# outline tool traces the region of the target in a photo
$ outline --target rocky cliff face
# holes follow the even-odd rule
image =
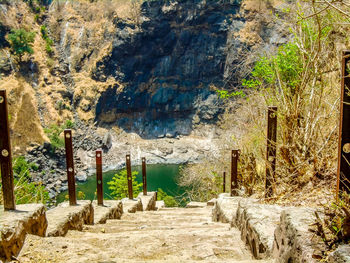
[[[217,106],[217,100],[213,90],[210,90],[210,85],[222,85],[224,80],[223,76],[227,54],[226,49],[227,36],[242,27],[242,21],[232,19],[239,10],[239,2],[207,1],[152,1],[143,3],[141,10],[141,21],[136,32],[132,32],[135,26],[116,21],[118,29],[114,40],[111,55],[98,62],[93,73],[94,78],[103,81],[107,76],[112,76],[127,87],[121,92],[117,92],[117,87],[112,87],[102,94],[97,104],[96,111],[96,120],[100,123],[108,123],[117,122],[119,126],[129,131],[133,131],[145,137],[172,137],[178,134],[187,135],[191,132],[192,124],[201,121],[215,121],[220,110]]]
[[[129,19],[121,18],[120,14],[111,14],[107,25],[98,35],[96,30],[83,25],[79,20],[67,19],[60,23],[60,48],[62,53],[67,71],[83,72],[91,60],[90,76],[95,82],[102,83],[113,78],[117,83],[99,92],[90,103],[83,102],[81,97],[75,96],[75,104],[84,111],[94,110],[94,121],[105,127],[116,125],[128,132],[135,132],[144,138],[171,137],[190,134],[194,126],[199,123],[215,123],[221,111],[213,86],[222,87],[228,77],[233,82],[231,68],[242,62],[238,55],[250,48],[245,39],[237,36],[247,22],[243,15],[241,1],[188,0],[172,1],[158,0],[143,2],[138,13],[133,13]],[[106,52],[102,54],[92,48],[91,42],[105,47]],[[97,35],[104,38],[104,43],[96,39]],[[76,52],[78,45],[81,52]],[[95,57],[94,61],[89,57]]]
[[[29,113],[34,116],[38,115],[35,121],[41,136],[40,140],[33,138],[28,139],[41,144],[45,138],[41,129],[53,123],[60,123],[73,118],[75,122],[84,121],[90,125],[96,122],[100,126],[108,128],[117,126],[127,132],[134,132],[144,138],[175,137],[179,135],[189,135],[198,124],[215,124],[222,109],[215,93],[215,87],[221,87],[228,83],[239,83],[238,69],[246,60],[251,50],[278,44],[283,42],[276,21],[272,20],[271,13],[278,12],[273,1],[262,2],[257,0],[188,0],[168,1],[164,0],[146,1],[93,1],[88,4],[84,1],[57,1],[47,4],[45,12],[39,20],[25,1],[3,1],[0,5],[0,37],[1,45],[0,56],[2,79],[0,85],[9,89],[20,89],[24,86],[28,86],[34,110]],[[34,47],[34,55],[30,56],[25,64],[18,66],[10,53],[4,37],[11,29],[24,27],[37,32]],[[45,43],[40,33],[42,25],[46,27],[49,35],[54,43],[54,55],[49,56],[45,51]],[[9,105],[15,119],[16,118],[15,105]],[[27,129],[24,121],[22,129]]]
[[[49,154],[51,146],[43,143],[49,140],[42,128],[72,120],[75,124],[74,134],[77,169],[80,173],[78,177],[84,179],[88,171],[94,171],[94,150],[103,146],[102,138],[110,136],[111,140],[104,156],[105,169],[120,168],[124,165],[125,153],[130,153],[137,164],[141,156],[146,156],[148,163],[176,163],[199,162],[209,155],[215,155],[219,148],[215,141],[220,135],[220,128],[215,125],[223,108],[222,101],[218,101],[214,90],[230,83],[237,84],[241,78],[242,66],[250,62],[251,54],[256,51],[260,52],[285,41],[278,22],[272,19],[276,12],[282,14],[279,0],[171,0],[138,1],[116,0],[102,0],[86,2],[86,0],[48,2],[39,17],[27,1],[0,0],[0,88],[8,90],[12,140],[15,155],[27,154],[27,159],[39,164],[39,171],[33,176],[33,180],[43,182],[53,196],[66,187],[63,152],[57,150],[55,157]],[[6,36],[12,28],[23,28],[36,32],[33,55],[23,57],[25,62],[17,63],[15,57],[10,51]],[[53,54],[49,55],[45,50],[46,43],[41,34],[42,27],[46,27],[49,36],[53,41]],[[175,137],[152,140],[148,138]]]

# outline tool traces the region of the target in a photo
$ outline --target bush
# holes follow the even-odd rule
[[[22,175],[26,176],[24,177],[30,178],[30,170],[37,171],[38,169],[39,168],[37,164],[33,163],[28,163],[23,156],[19,156],[21,157],[14,158],[13,161],[13,169],[15,176]]]
[[[128,197],[128,189],[127,170],[125,169],[118,172],[120,173],[115,174],[111,181],[108,182],[109,188],[112,191],[111,194],[115,199],[119,199],[123,198]],[[138,175],[138,171],[133,171],[132,174],[133,195],[133,197],[137,197],[137,196],[140,192],[142,188],[143,184],[136,181],[136,175]]]
[[[40,30],[42,37],[46,42],[45,49],[48,54],[51,55],[55,52],[54,51],[52,47],[53,44],[53,40],[49,37],[47,29],[45,25],[42,25],[40,29]]]
[[[24,157],[14,158],[13,164],[14,178],[14,191],[16,202],[16,204],[37,203],[41,203],[46,204],[51,201],[48,192],[42,184],[41,182],[30,182],[31,178],[30,169],[37,168],[37,164],[29,163],[27,162]],[[0,203],[4,202],[3,201],[2,196],[2,191],[0,194]],[[0,181],[0,183],[0,189],[2,186]],[[1,179],[1,173],[0,176]]]
[[[60,126],[53,124],[50,125],[49,128],[45,128],[44,131],[47,134],[51,144],[53,152],[57,149],[63,148],[65,145],[64,138],[61,137],[61,135],[64,130],[65,129],[69,128],[70,129],[74,128],[74,122],[70,121],[72,120],[67,120],[66,123]]]
[[[165,191],[160,188],[158,188],[157,195],[157,200],[163,200],[164,202],[166,207],[174,207],[178,206],[178,203],[173,196],[169,196]]]
[[[44,131],[47,134],[51,144],[53,151],[54,151],[57,149],[63,148],[64,146],[64,139],[60,137],[60,136],[64,129],[64,127],[61,127],[54,124],[52,124],[49,128],[45,128]]]
[[[13,53],[18,56],[20,62],[21,60],[22,62],[22,57],[25,53],[32,54],[34,53],[32,46],[33,48],[33,46],[35,34],[34,32],[27,31],[24,29],[13,29],[9,35],[8,33],[8,38]]]

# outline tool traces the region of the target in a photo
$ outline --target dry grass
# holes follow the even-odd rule
[[[298,86],[294,89],[290,89],[288,85],[284,83],[279,71],[276,72],[278,81],[273,85],[260,87],[257,91],[249,92],[247,99],[239,99],[226,105],[227,110],[222,120],[222,127],[224,131],[218,144],[221,148],[221,154],[204,164],[192,166],[186,169],[182,181],[184,185],[194,185],[195,191],[189,193],[197,200],[205,200],[197,191],[222,192],[221,184],[216,184],[217,174],[221,175],[225,169],[229,173],[230,161],[230,149],[241,149],[239,173],[240,185],[244,187],[246,194],[264,199],[265,184],[266,154],[267,106],[278,106],[277,168],[273,185],[274,197],[265,201],[283,204],[319,206],[332,201],[334,197],[336,179],[337,141],[340,85],[339,72],[339,55],[344,43],[349,44],[349,40],[339,32],[349,30],[344,23],[341,29],[335,25],[335,20],[339,23],[345,19],[334,12],[323,14],[319,17],[314,17],[306,21],[311,30],[318,32],[319,28],[328,30],[322,38],[317,33],[311,38],[305,27],[297,23],[299,9],[292,5],[291,11],[288,15],[290,26],[295,34],[296,41],[302,55],[300,61],[302,70],[299,76]],[[313,9],[307,3],[302,3],[304,14]],[[271,58],[271,53],[266,56]]]
[[[24,151],[28,147],[30,143],[36,143],[41,144],[47,139],[40,124],[37,107],[37,103],[34,90],[30,86],[24,79],[14,75],[0,80],[0,89],[6,89],[9,95],[9,108],[12,142],[16,154]]]

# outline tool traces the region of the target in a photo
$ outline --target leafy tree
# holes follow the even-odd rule
[[[20,62],[21,60],[22,62],[22,57],[25,53],[32,54],[34,53],[32,46],[33,48],[33,46],[35,34],[34,32],[26,31],[26,30],[22,28],[23,29],[13,29],[9,35],[8,33],[8,39],[10,43],[13,53],[18,56]]]
[[[115,199],[119,199],[123,198],[128,197],[128,186],[127,175],[127,171],[124,169],[118,173],[114,175],[114,176],[110,182],[108,182],[109,188],[112,191],[111,194]],[[138,183],[136,180],[136,175],[138,175],[138,171],[133,171],[132,173],[133,189],[133,197],[136,197],[140,192],[143,185],[142,183]]]

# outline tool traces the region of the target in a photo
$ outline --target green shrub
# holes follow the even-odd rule
[[[68,129],[73,129],[75,125],[73,121],[69,120],[68,119],[65,123],[65,127]]]
[[[64,146],[64,139],[60,137],[60,136],[64,129],[65,128],[60,126],[53,124],[48,128],[45,128],[44,131],[47,134],[51,144],[53,152],[54,151],[57,149],[65,147]]]
[[[163,200],[165,204],[166,207],[174,207],[178,206],[178,203],[173,196],[168,195],[165,191],[160,188],[158,188],[157,199],[158,200]]]
[[[128,197],[128,187],[127,172],[125,169],[119,172],[120,173],[115,174],[111,181],[108,182],[109,188],[112,191],[111,194],[115,199],[119,199],[123,198]],[[140,192],[142,188],[143,184],[136,181],[136,175],[139,175],[138,174],[137,170],[132,172],[133,192],[133,197],[136,197]]]
[[[174,197],[172,196],[167,195],[167,196],[164,197],[164,202],[166,207],[177,207],[178,205],[178,204]]]
[[[53,152],[54,151],[57,149],[63,148],[65,146],[64,143],[64,138],[63,138],[60,136],[64,130],[65,129],[69,128],[70,129],[74,128],[74,122],[70,121],[72,120],[67,120],[66,123],[60,126],[53,124],[50,125],[49,128],[45,128],[44,131],[47,134],[51,144],[52,148]]]
[[[42,25],[40,29],[40,30],[42,37],[46,42],[45,49],[48,54],[51,55],[55,52],[54,51],[52,47],[53,44],[53,40],[49,37],[47,29],[45,25]]]
[[[22,62],[22,57],[25,53],[32,54],[34,53],[32,46],[33,48],[33,46],[35,34],[34,32],[26,31],[26,30],[22,28],[23,29],[13,29],[9,35],[8,33],[8,39],[13,53],[18,56],[20,62],[21,60]]]
[[[31,182],[30,179],[31,179],[30,170],[31,168],[38,167],[36,164],[27,162],[24,157],[18,157],[14,159],[13,163],[14,179],[14,191],[16,202],[16,204],[37,203],[41,203],[45,204],[51,201],[48,192],[42,184],[41,182]],[[2,196],[2,192],[0,192],[0,202],[1,204],[3,199]],[[2,187],[0,179],[0,188]],[[1,179],[1,173],[0,176]]]

